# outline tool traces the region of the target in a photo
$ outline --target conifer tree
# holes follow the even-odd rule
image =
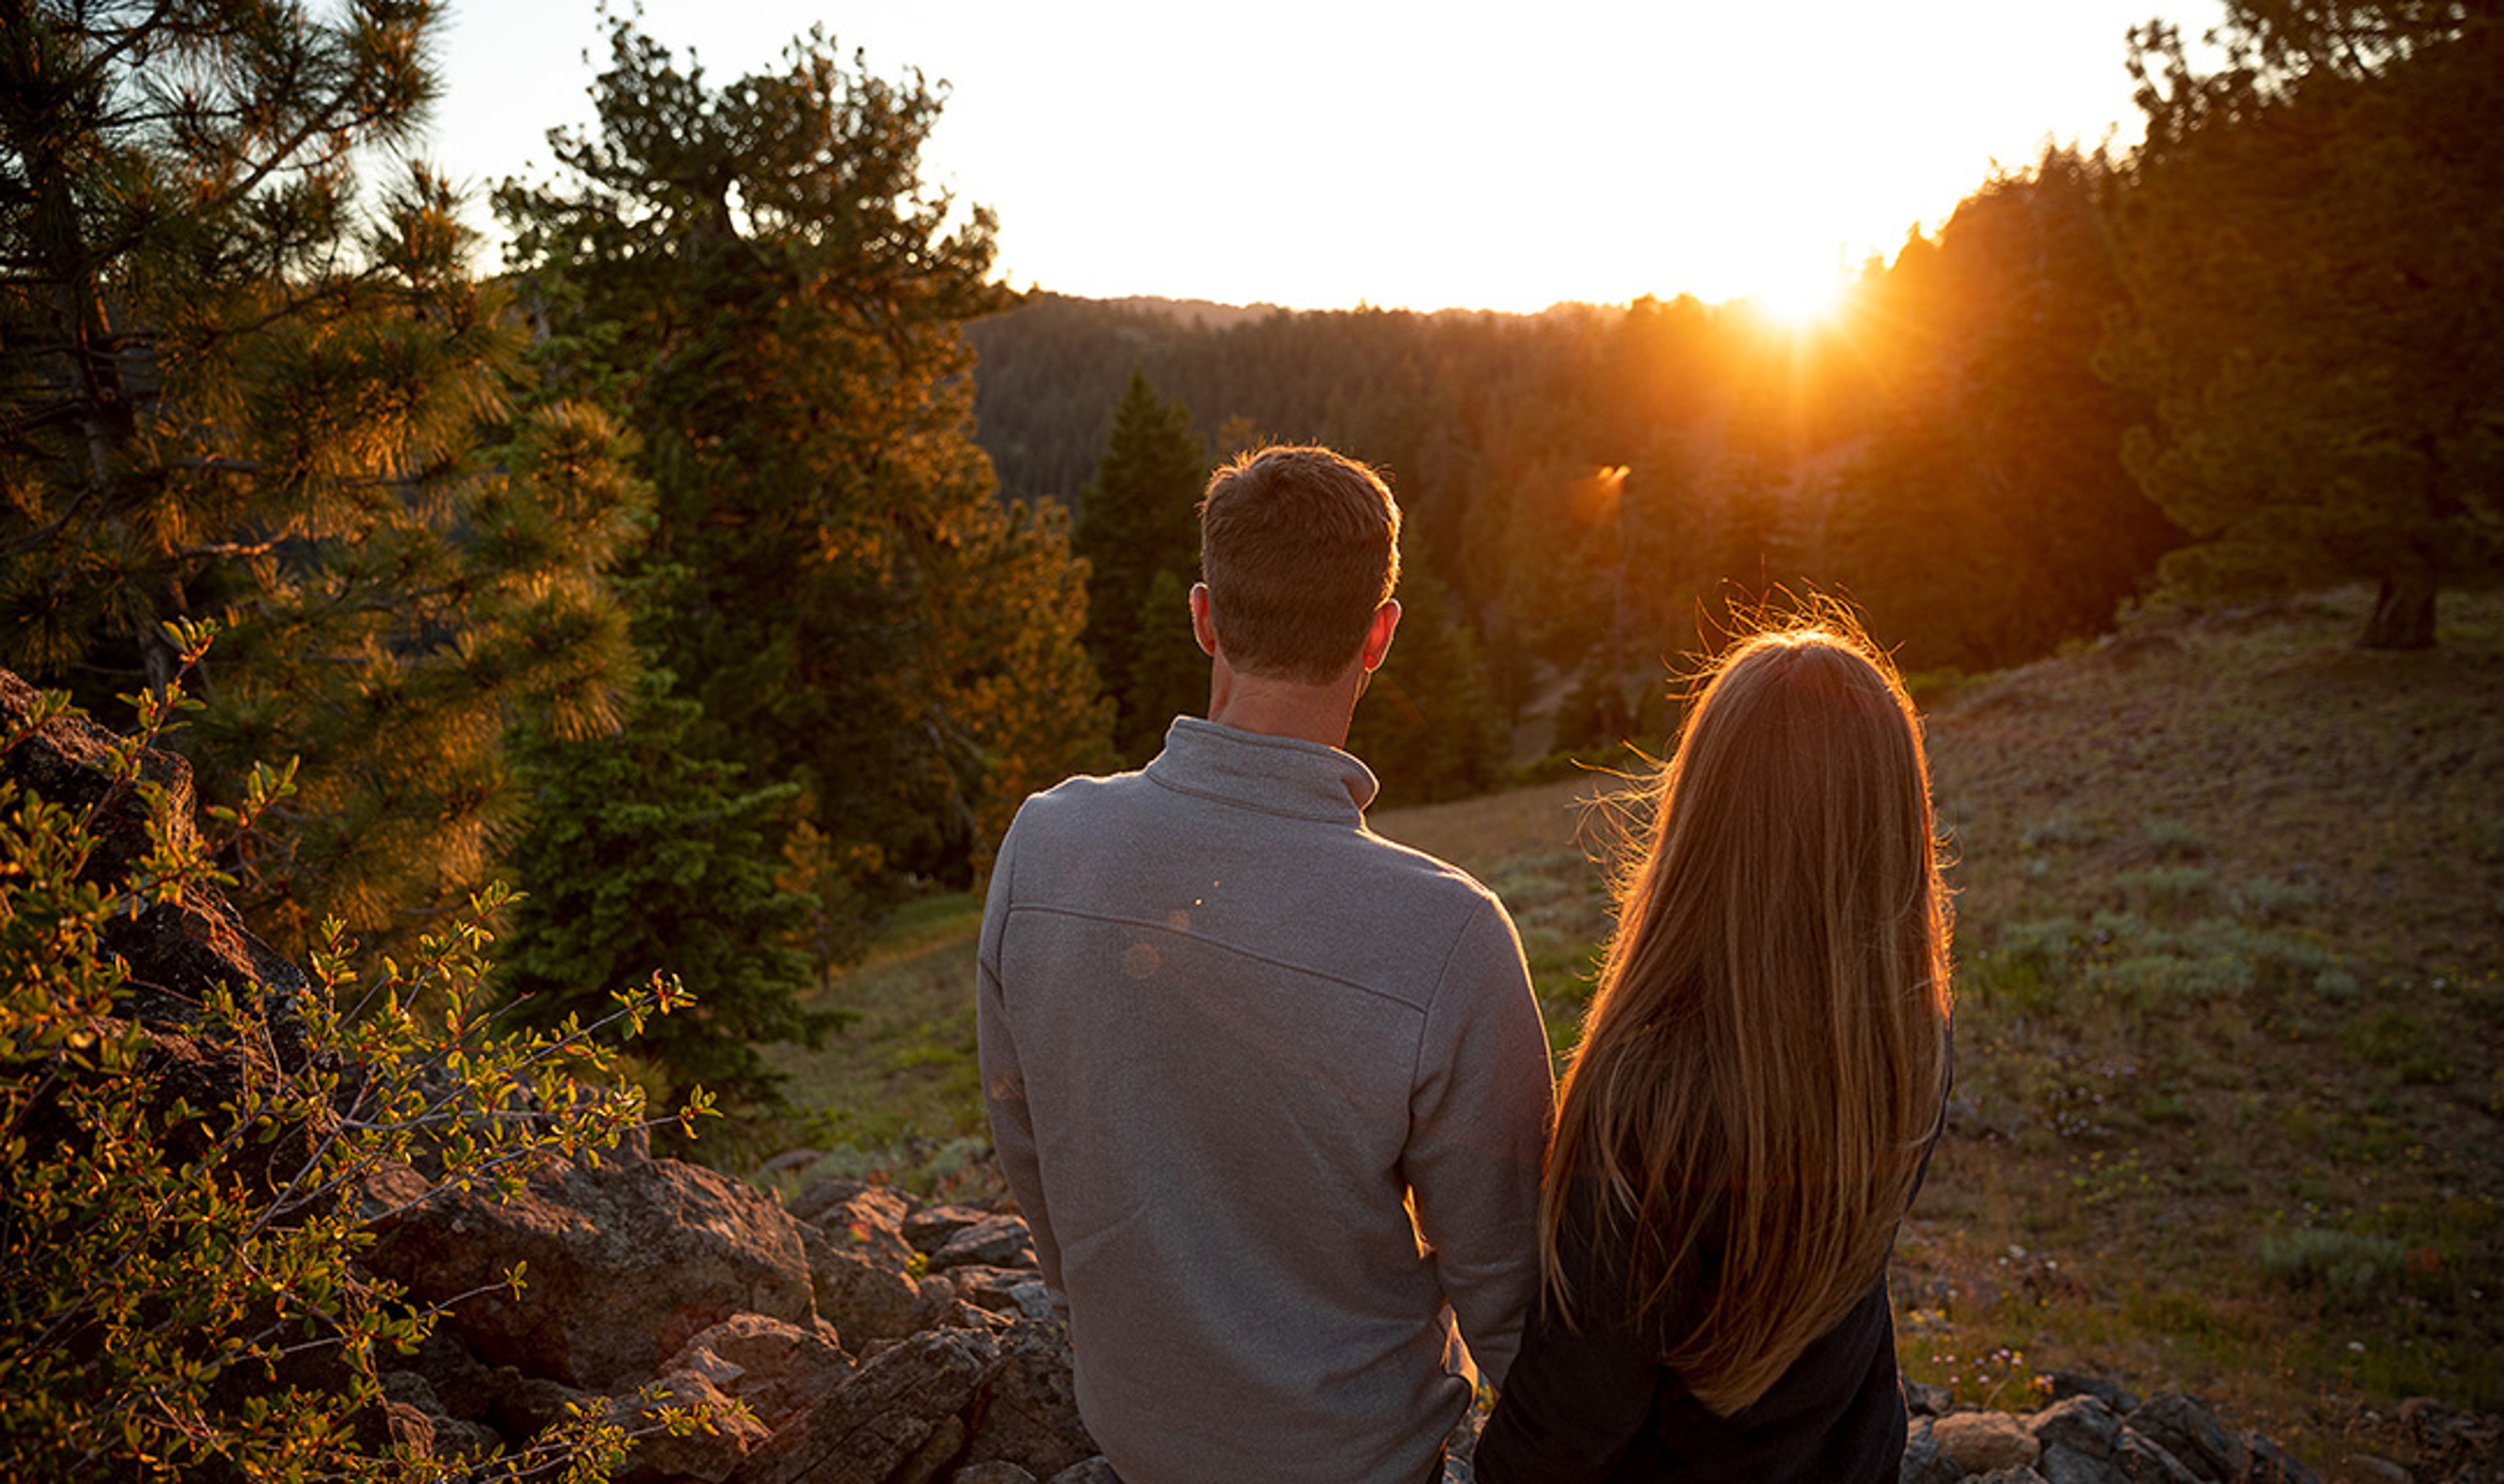
[[[2223,61],[2204,72],[2171,26],[2155,21],[2135,36],[2133,58],[2148,138],[2131,157],[2112,218],[2133,313],[2105,363],[2157,406],[2127,451],[2134,473],[2196,542],[2167,561],[2166,573],[2196,591],[2220,592],[2364,578],[2380,590],[2361,641],[2371,648],[2432,645],[2437,593],[2446,583],[2491,578],[2504,554],[2504,19],[2491,5],[2233,1],[2212,39]]]
[[[626,654],[623,622],[598,571],[626,537],[634,492],[621,471],[619,431],[597,411],[560,403],[510,411],[522,332],[496,291],[470,278],[452,191],[422,165],[404,162],[369,211],[357,167],[407,145],[435,90],[426,52],[437,15],[430,5],[365,0],[330,11],[244,0],[64,5],[0,0],[0,660],[118,720],[114,696],[167,684],[173,661],[161,623],[189,616],[222,619],[228,635],[192,687],[207,707],[191,734],[205,796],[231,800],[251,760],[300,757],[296,796],[230,859],[259,926],[292,944],[319,917],[339,915],[370,940],[479,884],[513,797],[499,742],[508,718],[527,712],[573,733],[606,724]]]
[[[611,64],[594,86],[597,132],[553,136],[563,179],[498,192],[522,278],[577,348],[566,375],[616,385],[642,441],[656,512],[640,568],[651,590],[643,632],[702,714],[690,743],[705,756],[738,764],[749,784],[795,783],[789,882],[825,906],[820,950],[841,958],[884,891],[908,879],[964,880],[1005,795],[1091,760],[1103,727],[1077,644],[1085,610],[1061,524],[999,503],[989,463],[970,439],[971,358],[960,328],[1011,299],[992,279],[993,219],[922,185],[919,157],[942,97],[917,74],[895,83],[844,70],[821,31],[793,43],[782,67],[716,86],[624,19],[611,24]]]
[[[1996,177],[1966,198],[1936,235],[1909,243],[1892,270],[1862,285],[1858,331],[1881,337],[1896,375],[1889,408],[1850,465],[1832,513],[1824,576],[1847,589],[1914,665],[1982,669],[2007,665],[2108,629],[2119,605],[2153,580],[2161,555],[2181,538],[2122,464],[2124,431],[2149,412],[2144,400],[2101,379],[2095,368],[2097,348],[2123,296],[2098,209],[2110,168],[2102,157],[2049,149],[2033,170]]]
[[[1171,568],[1158,569],[1131,621],[1137,646],[1130,685],[1137,704],[1128,743],[1121,750],[1123,762],[1142,764],[1160,749],[1165,733],[1177,715],[1204,716],[1207,712],[1211,675],[1210,657],[1200,648],[1190,619],[1190,593],[1195,577]]]
[[[522,890],[496,981],[512,1004],[513,1023],[541,1029],[599,1017],[614,992],[673,972],[694,999],[678,1015],[647,1021],[626,1047],[652,1066],[672,1104],[699,1085],[733,1109],[774,1103],[778,1081],[753,1045],[781,1039],[815,1043],[832,1023],[830,1016],[803,1011],[798,998],[815,981],[809,956],[795,946],[812,901],[777,887],[768,831],[796,784],[744,790],[735,766],[689,755],[685,741],[700,715],[695,704],[672,695],[668,673],[654,668],[642,676],[626,726],[611,734],[569,741],[535,728],[523,733],[518,760],[533,796],[531,825],[511,854],[515,882]]]
[[[1469,796],[1493,786],[1503,768],[1506,738],[1475,638],[1447,587],[1421,570],[1404,575],[1398,596],[1404,609],[1391,651],[1374,676],[1353,719],[1348,747],[1379,774],[1386,803],[1410,804]]]
[[[1094,618],[1087,635],[1088,649],[1118,707],[1115,735],[1121,755],[1134,764],[1154,755],[1173,715],[1203,708],[1207,670],[1173,592],[1187,595],[1199,572],[1198,502],[1210,472],[1206,445],[1193,432],[1189,410],[1161,397],[1135,365],[1113,418],[1096,477],[1082,496],[1076,549],[1090,564],[1089,591]]]

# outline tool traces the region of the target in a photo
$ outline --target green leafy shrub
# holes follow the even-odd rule
[[[15,1479],[497,1478],[554,1472],[596,1480],[632,1441],[605,1409],[578,1412],[508,1458],[452,1464],[392,1442],[382,1422],[378,1357],[415,1349],[437,1317],[358,1264],[381,1210],[366,1182],[387,1165],[409,1164],[442,1188],[516,1190],[536,1161],[560,1154],[592,1160],[644,1122],[641,1093],[614,1082],[601,1034],[671,1008],[679,991],[663,978],[625,997],[603,1022],[513,1036],[490,1022],[480,984],[496,893],[474,901],[472,916],[422,941],[410,960],[361,970],[332,923],[306,988],[246,982],[210,992],[178,1032],[128,1017],[129,965],[102,946],[113,917],[193,911],[223,880],[141,760],[184,702],[179,687],[136,699],[140,734],[112,747],[106,799],[75,810],[0,779],[0,1477]],[[148,848],[123,873],[99,871],[99,811],[144,802]],[[286,792],[284,777],[261,772],[240,809],[213,812],[237,828]],[[47,697],[0,742],[5,753],[67,711],[62,698]],[[190,663],[207,647],[205,629],[174,629]],[[701,1420],[671,1410],[653,1425],[684,1431]],[[496,1288],[527,1282],[517,1266]]]

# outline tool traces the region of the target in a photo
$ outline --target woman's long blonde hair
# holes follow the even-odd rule
[[[1564,1085],[1543,1200],[1542,1240],[1550,1296],[1571,1323],[1599,1317],[1658,1337],[1691,1394],[1722,1416],[1750,1404],[1878,1282],[1940,1110],[1947,1071],[1949,921],[1919,720],[1886,658],[1846,623],[1762,631],[1734,644],[1715,666],[1660,778],[1652,849],[1626,876],[1597,995]],[[1577,1294],[1558,1268],[1559,1233],[1579,1199],[1612,1252],[1622,1292]]]

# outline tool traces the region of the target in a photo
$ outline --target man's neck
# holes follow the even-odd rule
[[[1316,742],[1331,747],[1344,747],[1363,672],[1353,664],[1345,676],[1320,684],[1241,673],[1219,657],[1212,666],[1209,721],[1243,731]]]

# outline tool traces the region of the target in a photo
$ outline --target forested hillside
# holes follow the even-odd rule
[[[2492,580],[2504,546],[2504,368],[2503,154],[2468,144],[2504,124],[2498,25],[2473,8],[2349,6],[2312,11],[2232,6],[2207,71],[2170,26],[2153,22],[2131,39],[2149,140],[2123,155],[2060,149],[1979,185],[1942,225],[1871,261],[1829,315],[1789,323],[1747,303],[1561,304],[1536,316],[1361,310],[1324,313],[1039,295],[977,325],[977,435],[1012,494],[1087,504],[1132,376],[1184,413],[1206,458],[1267,439],[1322,440],[1384,467],[1409,520],[1408,557],[1481,670],[1471,678],[1529,752],[1660,735],[1657,680],[1756,605],[1812,590],[1848,597],[1913,671],[2003,667],[2108,630],[2120,605],[2150,597],[2198,603],[2361,579],[2379,590],[2360,639],[2385,649],[2434,644],[2439,592]],[[1455,725],[1451,676],[1406,676],[1398,647],[1383,675]],[[1408,770],[1430,795],[1468,785],[1449,761]]]
[[[1321,440],[1383,466],[1404,505],[1410,572],[1431,586],[1436,621],[1465,632],[1493,726],[1533,753],[1662,733],[1660,679],[1758,605],[1813,591],[1848,596],[1915,670],[1996,668],[2104,631],[2185,538],[2124,465],[2126,436],[2154,417],[2150,400],[2101,376],[2097,358],[2126,298],[2102,213],[2124,184],[2110,160],[2056,150],[2029,169],[1985,184],[1938,232],[1869,267],[1832,316],[1793,325],[1744,304],[1647,299],[1623,306],[1561,305],[1536,317],[1367,310],[1218,319],[1190,307],[1039,296],[969,329],[978,352],[977,434],[1010,493],[1087,505],[1119,436],[1115,412],[1133,377],[1185,413],[1204,462],[1263,440]],[[1403,674],[1423,658],[1405,638],[1383,674],[1433,706],[1453,691],[1451,677]],[[1416,778],[1429,795],[1451,791],[1445,768]]]

